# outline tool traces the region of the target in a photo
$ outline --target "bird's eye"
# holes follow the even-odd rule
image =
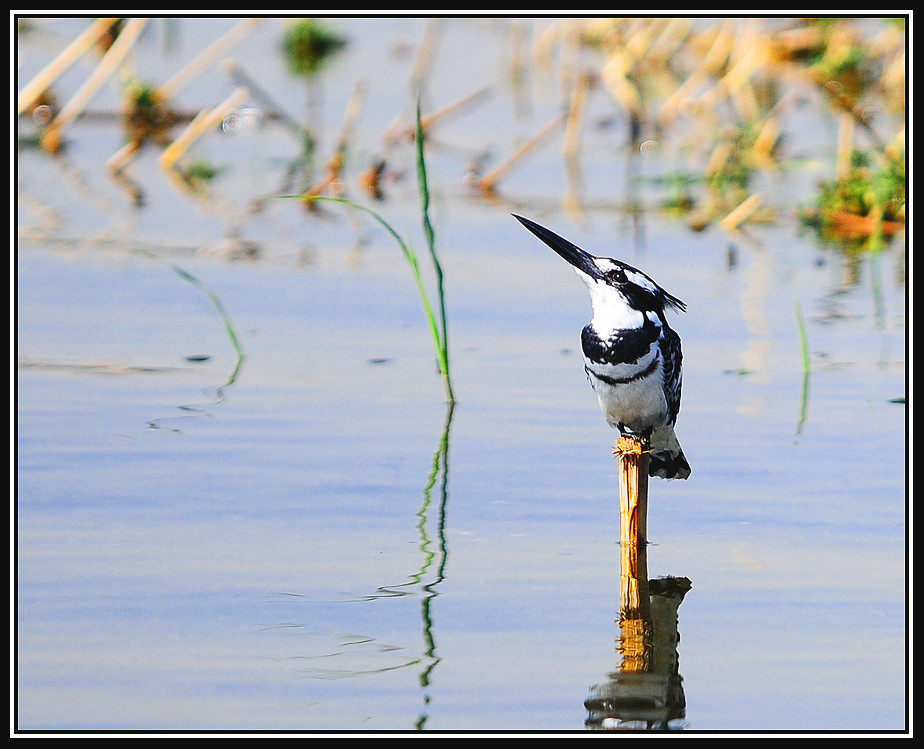
[[[627,277],[624,271],[620,268],[616,268],[606,273],[608,280],[609,280],[615,283],[624,283],[627,281]]]

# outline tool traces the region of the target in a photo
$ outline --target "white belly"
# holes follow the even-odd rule
[[[588,362],[589,378],[597,395],[601,409],[608,423],[615,427],[621,424],[625,428],[634,432],[642,432],[666,424],[668,420],[668,405],[664,396],[663,381],[663,368],[660,362],[648,376],[626,382],[617,382],[613,385],[592,375],[596,374],[612,380],[628,380],[632,375],[645,369],[646,363],[650,363],[650,358],[648,362],[642,361],[629,368],[624,365],[614,366]]]

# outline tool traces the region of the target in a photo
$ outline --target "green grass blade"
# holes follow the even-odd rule
[[[413,278],[423,305],[425,314],[438,354],[442,347],[438,323],[427,293],[425,284],[422,277],[416,254],[410,246],[394,228],[379,214],[366,206],[345,199],[331,196],[309,195],[297,196],[305,200],[331,202],[340,204],[363,211],[373,218],[396,240],[411,268]]]
[[[221,318],[226,332],[237,354],[237,364],[226,385],[233,384],[239,374],[245,355],[243,347],[229,316],[217,294],[195,276],[176,264],[171,264],[172,269],[180,276],[200,289],[212,303]]]
[[[429,216],[430,199],[424,152],[424,139],[418,102],[415,140],[416,146],[418,185],[421,203],[423,231],[434,270],[439,317],[435,312],[424,282],[417,256],[410,244],[377,212],[368,207],[343,198],[320,195],[308,195],[296,196],[303,200],[333,202],[361,210],[377,221],[397,242],[411,268],[413,278],[419,294],[436,352],[439,370],[443,378],[449,403],[455,402],[449,371],[448,332],[443,270],[436,252],[434,231]]]
[[[429,207],[430,199],[424,151],[424,135],[421,122],[420,104],[418,99],[415,138],[416,146],[418,182],[421,204],[423,229],[435,274],[437,297],[440,315],[440,335],[438,341],[438,353],[440,370],[445,379],[450,402],[454,401],[449,373],[448,331],[445,299],[443,270],[435,249],[435,236],[429,216]]]

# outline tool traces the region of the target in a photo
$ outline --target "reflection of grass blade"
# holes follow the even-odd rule
[[[810,374],[810,356],[807,338],[807,332],[800,305],[797,300],[795,306],[798,330],[800,342],[803,374],[799,421],[797,427],[796,434],[802,433],[801,432],[807,417],[809,382]]]
[[[418,514],[419,520],[418,528],[421,536],[421,550],[424,555],[424,564],[415,577],[421,580],[437,554],[430,548],[431,542],[426,529],[428,513],[431,501],[431,492],[439,479],[440,499],[436,521],[436,533],[439,551],[438,565],[434,579],[423,586],[424,596],[421,602],[421,613],[425,648],[422,661],[426,664],[418,678],[421,688],[425,690],[429,687],[433,672],[441,660],[437,652],[431,605],[437,594],[436,588],[443,581],[448,560],[448,550],[446,542],[445,529],[448,494],[448,473],[449,433],[454,407],[451,401],[448,406],[442,435],[438,449],[434,456],[431,473],[424,491],[424,502]],[[429,715],[425,712],[419,716],[415,725],[418,730],[423,730]],[[429,696],[424,692],[424,704],[430,704]]]
[[[243,348],[228,314],[218,296],[199,279],[179,266],[170,264],[174,271],[183,278],[202,290],[214,306],[222,320],[226,332],[237,354],[237,362],[234,370],[225,385],[231,385],[236,379],[239,373],[245,356]]]

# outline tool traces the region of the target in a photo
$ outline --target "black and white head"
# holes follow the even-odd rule
[[[666,325],[664,314],[666,307],[684,311],[686,306],[680,299],[668,293],[643,272],[623,262],[610,258],[593,256],[557,234],[528,219],[514,215],[522,224],[571,265],[589,289],[596,324],[611,329],[623,329],[640,327],[651,313],[662,323]]]

